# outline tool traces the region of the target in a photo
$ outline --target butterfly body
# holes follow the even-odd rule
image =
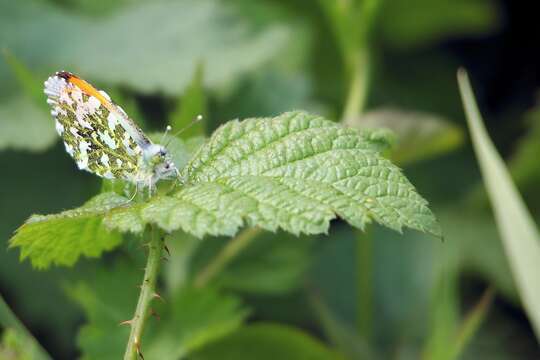
[[[128,116],[121,107],[115,104],[105,92],[96,89],[84,80],[70,73],[63,71],[55,74],[47,79],[44,91],[48,98],[47,102],[52,108],[51,113],[55,119],[57,131],[64,141],[65,149],[75,160],[79,169],[85,170],[108,179],[122,179],[140,186],[148,186],[151,190],[160,179],[177,177],[178,172],[166,148],[158,144],[154,144]]]

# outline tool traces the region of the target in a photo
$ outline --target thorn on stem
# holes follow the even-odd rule
[[[160,317],[158,313],[152,308],[150,308],[150,315],[155,317],[159,322],[160,318]]]
[[[119,325],[127,325],[132,326],[133,320],[133,319],[129,320],[128,320],[120,322]]]
[[[170,258],[171,254],[168,247],[166,246],[168,245],[164,245],[164,248]]]
[[[165,301],[158,293],[154,293],[153,295],[153,299],[154,298],[161,300],[164,304],[165,302]]]

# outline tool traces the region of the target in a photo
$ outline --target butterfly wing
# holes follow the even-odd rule
[[[97,90],[83,80],[67,72],[59,72],[49,78],[45,83],[45,93],[48,97],[47,101],[52,108],[51,113],[55,119],[57,131],[62,138],[67,152],[73,157],[79,168],[109,179],[117,178],[135,182],[139,181],[143,148],[151,143],[138,127],[130,120],[122,109],[113,103],[105,92]]]

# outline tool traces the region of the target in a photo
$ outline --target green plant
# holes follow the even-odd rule
[[[165,245],[164,238],[178,231],[200,238],[206,236],[234,236],[244,225],[271,231],[283,230],[295,234],[317,234],[327,232],[331,220],[339,218],[360,229],[373,221],[398,231],[406,227],[441,236],[439,225],[423,199],[397,167],[379,154],[387,146],[386,139],[375,131],[363,131],[343,127],[320,117],[301,112],[289,112],[274,118],[258,118],[228,122],[217,130],[191,157],[180,172],[184,183],[171,190],[169,185],[162,187],[159,194],[146,200],[132,201],[113,191],[104,191],[79,208],[52,215],[34,215],[18,229],[11,241],[11,247],[20,247],[22,260],[28,258],[36,268],[47,268],[51,265],[73,265],[81,256],[96,257],[122,243],[121,232],[141,235],[149,249],[146,268],[135,316],[123,322],[132,326],[125,359],[133,359],[141,349],[142,333],[151,310],[150,303],[159,296],[157,282],[159,265]],[[186,151],[185,147],[179,146],[177,151]],[[199,280],[198,285],[204,284],[206,280]],[[246,239],[241,235],[236,239]]]
[[[274,116],[290,109],[305,109],[359,130],[394,164],[401,166],[428,198],[445,231],[445,242],[433,241],[419,231],[407,231],[399,235],[380,226],[350,227],[343,220],[332,221],[326,235],[296,235],[279,229],[287,214],[278,218],[275,233],[250,225],[285,212],[278,206],[271,211],[241,196],[239,218],[255,209],[268,217],[244,220],[236,235],[200,238],[182,230],[166,232],[150,218],[146,200],[127,204],[140,207],[121,214],[112,207],[126,202],[123,184],[103,183],[101,194],[76,212],[67,212],[56,218],[39,218],[25,229],[40,234],[54,224],[46,246],[29,242],[21,247],[35,264],[50,271],[33,272],[30,261],[18,263],[19,250],[0,252],[0,290],[15,312],[55,358],[73,358],[77,350],[83,359],[118,359],[123,354],[132,330],[130,353],[144,325],[140,343],[146,359],[285,358],[304,359],[475,358],[509,353],[516,344],[496,340],[498,324],[509,330],[515,317],[497,318],[502,303],[518,300],[491,215],[462,201],[472,183],[482,184],[462,139],[461,112],[454,74],[456,65],[464,62],[463,54],[454,50],[466,38],[484,39],[496,29],[505,30],[506,10],[493,0],[320,0],[312,5],[300,0],[234,0],[230,2],[157,0],[151,4],[128,1],[87,0],[20,2],[0,0],[0,41],[6,62],[0,61],[0,161],[7,174],[0,179],[3,239],[32,212],[53,213],[77,206],[100,190],[98,178],[75,170],[61,147],[42,94],[42,80],[53,71],[68,67],[104,87],[144,129],[184,128],[200,113],[206,119],[182,133],[182,140],[167,137],[179,168],[187,164],[214,129],[233,117]],[[11,311],[0,311],[0,358],[25,358],[27,346],[23,331],[6,320]],[[520,158],[521,181],[535,191],[537,132],[529,131]],[[169,184],[161,184],[159,196],[168,199],[171,213],[185,202]],[[143,263],[163,256],[146,267],[161,297],[154,297],[153,284],[141,281]],[[524,321],[519,321],[520,346],[532,343]],[[515,98],[515,92],[498,105],[506,111]],[[485,73],[500,71],[487,59]],[[130,320],[145,313],[149,317],[135,323]],[[495,123],[490,124],[497,140],[501,139]],[[37,254],[49,251],[50,259],[41,260]],[[72,269],[52,268],[50,264],[70,265]],[[478,346],[491,340],[494,344],[489,350]],[[521,125],[517,120],[508,126],[515,131]],[[495,289],[497,301],[488,313]],[[512,141],[511,131],[503,135],[506,142]],[[521,189],[533,206],[532,196]]]

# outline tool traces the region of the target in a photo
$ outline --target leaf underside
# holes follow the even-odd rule
[[[296,234],[314,234],[327,232],[331,220],[339,217],[355,227],[361,228],[373,221],[398,231],[406,227],[441,236],[440,228],[428,205],[397,167],[380,155],[381,141],[371,133],[343,127],[333,122],[302,112],[289,112],[274,118],[255,118],[242,121],[231,121],[219,128],[199,150],[181,172],[184,184],[169,195],[156,196],[147,202],[107,208],[83,208],[55,215],[32,217],[16,234],[10,244],[23,247],[22,257],[30,256],[34,264],[42,267],[52,263],[68,265],[73,263],[73,246],[65,250],[56,248],[54,255],[41,252],[45,245],[41,245],[54,231],[59,239],[76,238],[79,243],[84,240],[76,231],[89,228],[83,233],[101,237],[104,229],[140,233],[148,223],[154,223],[166,231],[181,230],[199,237],[207,235],[221,235],[232,236],[243,226],[257,226],[270,231],[281,229]],[[108,198],[111,204],[125,199],[111,193],[100,195],[101,200]],[[75,258],[82,254],[92,256],[106,249],[102,243],[99,251],[78,252]],[[96,246],[96,239],[84,237],[86,246]],[[49,249],[62,243],[58,239],[54,245],[46,245]],[[70,224],[68,230],[62,230],[62,226]],[[65,255],[69,260],[56,258]]]

